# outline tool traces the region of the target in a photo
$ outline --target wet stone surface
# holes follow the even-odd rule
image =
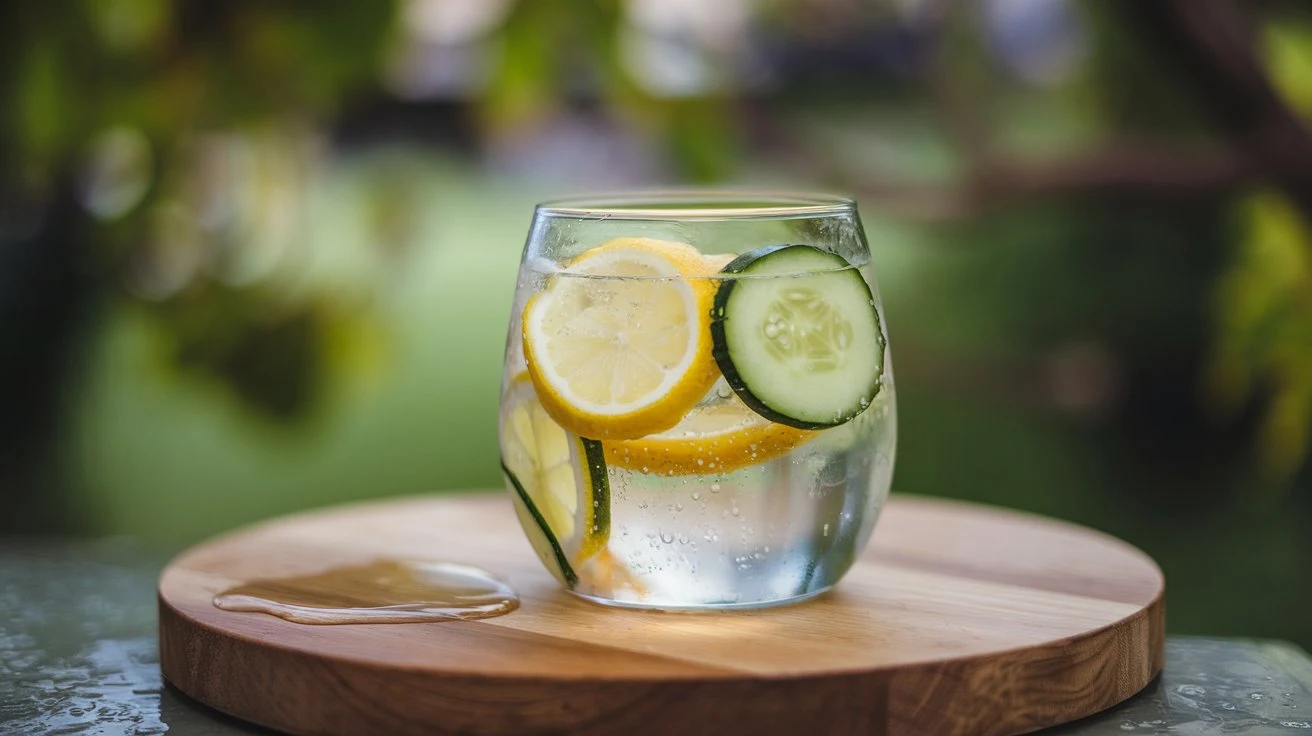
[[[154,635],[153,587],[156,561],[133,551],[130,546],[111,542],[90,544],[0,540],[0,725],[0,732],[20,734],[126,733],[131,734],[165,733],[168,729],[159,714],[161,686]]]
[[[1055,734],[1121,734],[1189,736],[1312,734],[1312,659],[1302,649],[1280,642],[1257,642],[1193,638],[1173,638],[1168,641],[1165,671],[1162,677],[1139,695],[1119,707],[1051,732]]]

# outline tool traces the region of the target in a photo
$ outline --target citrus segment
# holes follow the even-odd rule
[[[607,465],[661,475],[705,475],[725,473],[763,462],[783,454],[805,442],[817,433],[771,422],[753,411],[734,395],[727,399],[704,402],[691,409],[680,423],[668,430],[639,439],[603,443]]]
[[[512,489],[522,496],[534,521],[540,518],[546,534],[561,550],[568,562],[575,565],[595,554],[607,544],[610,531],[610,504],[608,480],[600,443],[572,435],[550,417],[537,399],[531,381],[522,373],[507,388],[502,402],[501,437],[502,464],[516,486]],[[544,562],[551,568],[559,562],[535,544]]]
[[[602,440],[640,437],[672,427],[702,397],[719,375],[711,354],[710,315],[715,290],[710,280],[695,278],[714,271],[692,246],[645,238],[619,238],[584,253],[550,278],[545,289],[528,300],[523,318],[523,344],[528,370],[544,408],[559,424],[581,436]]]

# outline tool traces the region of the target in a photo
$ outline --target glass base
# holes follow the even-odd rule
[[[577,597],[598,605],[615,608],[680,613],[707,613],[764,609],[798,604],[817,597],[831,590],[834,586],[831,585],[793,596],[779,598],[741,602],[710,602],[681,605],[676,603],[652,602],[637,600],[621,600],[599,597],[572,590],[567,591]]]

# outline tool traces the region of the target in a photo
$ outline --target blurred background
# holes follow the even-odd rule
[[[166,551],[261,517],[359,498],[499,486],[495,425],[501,355],[518,259],[535,200],[579,191],[681,184],[838,190],[858,197],[885,299],[902,403],[896,490],[1002,504],[1089,524],[1135,543],[1159,560],[1168,578],[1172,632],[1283,638],[1312,647],[1312,132],[1312,6],[1302,2],[1202,0],[317,0],[53,0],[0,5],[0,532],[131,536]]]

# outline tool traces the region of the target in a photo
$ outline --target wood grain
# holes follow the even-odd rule
[[[343,507],[279,519],[215,539],[181,554],[163,573],[159,585],[161,666],[165,677],[183,692],[232,715],[296,734],[680,734],[785,733],[944,735],[1021,733],[1083,717],[1120,702],[1145,686],[1161,670],[1164,635],[1163,578],[1150,557],[1118,540],[1079,526],[977,505],[894,496],[867,551],[834,591],[801,605],[743,613],[677,614],[605,609],[562,591],[539,565],[501,494],[409,499]],[[441,559],[480,566],[504,576],[522,596],[521,610],[498,618],[448,623],[306,626],[262,614],[221,611],[211,604],[216,592],[251,579],[300,574],[387,557]]]

